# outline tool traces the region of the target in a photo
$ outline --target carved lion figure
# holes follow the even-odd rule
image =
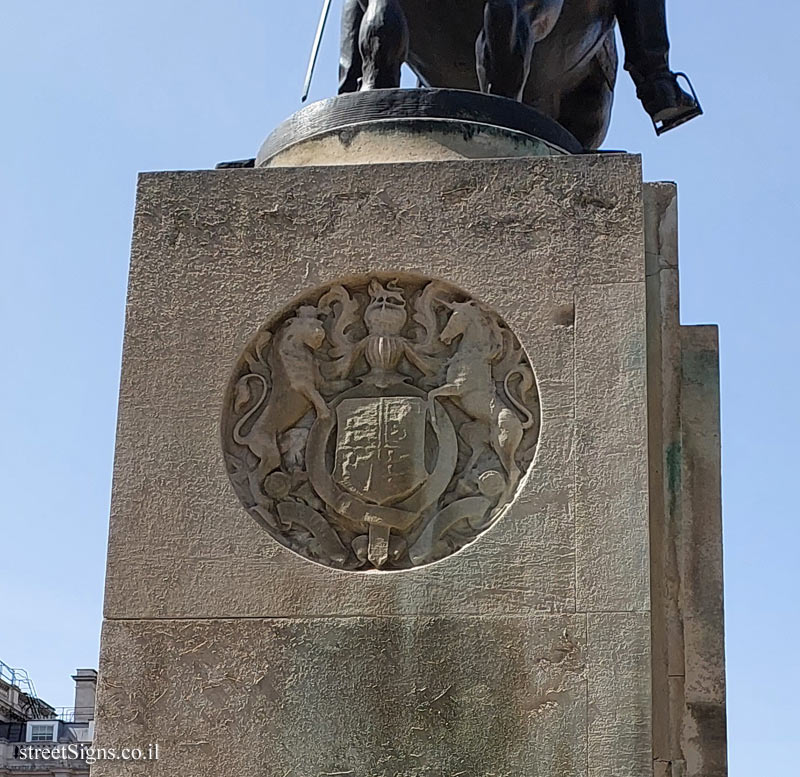
[[[325,339],[323,324],[318,320],[316,307],[305,306],[284,323],[271,343],[268,359],[272,380],[271,392],[268,382],[262,375],[250,373],[240,378],[239,387],[249,387],[251,380],[261,382],[261,393],[255,404],[238,422],[233,431],[234,441],[249,448],[259,460],[257,475],[260,483],[281,464],[281,455],[278,443],[278,436],[295,426],[312,407],[319,418],[329,417],[329,410],[319,391],[320,375],[312,353],[321,347]],[[243,433],[243,429],[255,417],[249,432]]]

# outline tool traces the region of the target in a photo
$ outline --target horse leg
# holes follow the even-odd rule
[[[399,0],[368,0],[365,13],[360,28],[359,44],[363,65],[362,89],[399,88],[401,80],[401,66],[407,57],[409,41],[408,25]]]
[[[585,67],[585,74],[577,84],[569,90],[560,94],[553,117],[557,121],[576,137],[586,149],[597,149],[605,138],[610,121],[617,67],[617,54],[613,29],[595,56]]]
[[[339,72],[339,94],[359,91],[363,65],[359,43],[359,37],[364,15],[364,10],[358,0],[345,0],[341,21]]]
[[[476,61],[478,80],[483,92],[521,100],[530,73],[531,61],[535,43],[545,38],[555,25],[563,5],[563,0],[487,0],[484,10],[484,24],[476,42]]]

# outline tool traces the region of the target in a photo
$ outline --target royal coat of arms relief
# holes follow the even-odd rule
[[[540,427],[540,408],[534,373],[523,347],[499,316],[452,285],[419,277],[392,278],[381,276],[332,285],[311,293],[258,330],[237,363],[225,397],[221,430],[226,466],[235,491],[248,512],[280,543],[310,560],[345,571],[406,570],[441,559],[469,544],[494,523],[512,499],[534,456]]]

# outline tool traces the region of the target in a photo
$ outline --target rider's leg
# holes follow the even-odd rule
[[[407,58],[409,38],[407,22],[399,0],[368,0],[365,14],[361,25],[359,42],[363,65],[362,89],[395,88],[400,86],[402,64]]]
[[[701,111],[695,98],[680,88],[676,77],[669,67],[669,42],[667,28],[665,0],[617,0],[617,15],[626,55],[625,68],[630,73],[637,88],[637,94],[659,130],[666,131],[698,115]]]
[[[534,45],[549,34],[557,21],[563,5],[563,0],[487,0],[484,10],[484,25],[476,43],[476,61],[479,81],[482,91],[521,100],[529,76]]]
[[[345,0],[341,23],[339,74],[339,94],[358,91],[362,74],[362,62],[359,44],[359,37],[364,11],[358,0]]]

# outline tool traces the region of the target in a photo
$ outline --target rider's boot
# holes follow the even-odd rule
[[[656,131],[659,135],[680,125],[703,113],[695,94],[690,94],[682,89],[678,82],[678,76],[669,69],[669,52],[665,0],[617,0],[617,15],[626,55],[625,68],[631,75],[637,89],[637,95],[653,122]]]
[[[355,92],[360,89],[362,73],[362,62],[359,44],[359,38],[364,12],[358,0],[345,0],[341,21],[339,73],[339,94]]]
[[[401,68],[408,55],[409,35],[406,17],[398,0],[369,0],[360,28],[359,44],[363,71],[361,86],[362,90],[389,88],[399,88],[401,80]]]

